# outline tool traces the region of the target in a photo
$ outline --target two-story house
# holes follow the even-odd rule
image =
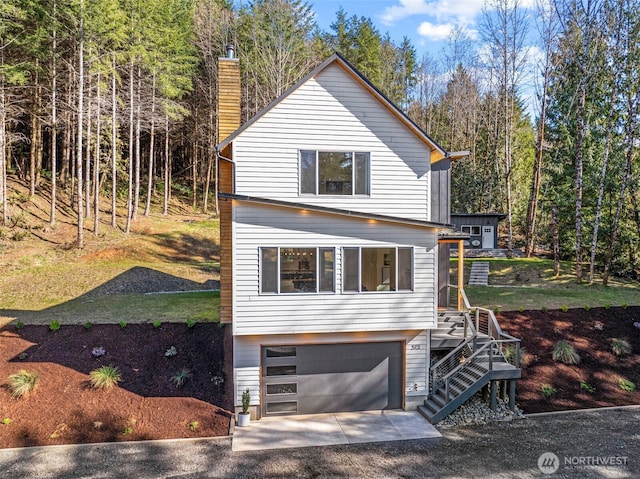
[[[220,142],[218,146],[221,222],[221,321],[232,327],[235,404],[240,405],[243,390],[250,390],[253,416],[421,407],[430,394],[431,332],[438,327],[438,306],[448,306],[449,289],[448,242],[462,243],[449,224],[449,177],[451,160],[466,153],[449,155],[338,54],[334,54],[256,116],[240,127],[240,66],[232,52],[220,61]]]

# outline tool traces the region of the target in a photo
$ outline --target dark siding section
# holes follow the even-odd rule
[[[451,160],[444,159],[431,165],[431,221],[446,224],[451,224],[450,215],[450,182]]]

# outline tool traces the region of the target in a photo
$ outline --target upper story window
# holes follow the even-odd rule
[[[334,255],[334,248],[291,248],[266,247],[260,248],[261,262],[260,293],[306,293],[335,292]]]
[[[413,249],[405,247],[397,248],[369,248],[365,247],[361,248],[345,247],[343,251],[343,291],[348,292],[403,291],[411,291],[413,287]]]
[[[370,154],[366,152],[338,152],[307,150],[300,150],[300,194],[330,195],[370,195]]]

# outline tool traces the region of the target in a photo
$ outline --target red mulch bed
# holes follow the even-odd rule
[[[28,325],[21,329],[11,326],[0,329],[0,448],[44,445],[218,436],[229,434],[232,376],[224,352],[230,344],[230,328],[221,328],[215,323],[199,323],[190,329],[184,324],[164,323],[158,329],[149,324],[130,324],[123,328],[118,325],[94,325],[89,330],[79,325],[64,325],[54,333],[45,326]],[[22,369],[37,372],[39,377],[36,389],[21,399],[12,399],[8,385],[8,376]],[[102,365],[115,365],[121,370],[122,379],[118,386],[108,390],[94,390],[88,380],[90,371]],[[170,378],[183,368],[191,369],[192,376],[179,389]],[[102,347],[107,351],[103,356],[93,357],[93,347]],[[178,352],[171,358],[164,354],[172,345]],[[193,430],[188,426],[196,422],[198,426]],[[9,424],[1,423],[5,417]]]
[[[634,322],[640,322],[640,307],[616,308],[571,309],[565,312],[560,310],[546,311],[502,312],[497,315],[499,323],[504,331],[521,339],[522,345],[532,357],[532,362],[523,371],[522,379],[518,381],[517,404],[526,413],[530,413],[599,407],[640,404],[640,329],[634,326]],[[552,346],[559,340],[565,340],[573,344],[581,359],[579,365],[566,365],[552,359]],[[613,354],[611,347],[611,338],[626,339],[632,345],[632,354],[620,358]],[[636,384],[636,392],[627,392],[618,387],[618,380],[621,376]],[[541,384],[549,384],[558,392],[546,399],[541,392]],[[581,379],[594,388],[596,392],[590,393],[581,389],[580,384]],[[597,323],[604,325],[602,331],[596,328]]]

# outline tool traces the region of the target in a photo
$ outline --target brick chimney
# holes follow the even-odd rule
[[[239,60],[235,57],[235,53],[233,45],[229,44],[226,46],[227,56],[218,58],[218,131],[218,144],[223,141],[236,130],[240,127],[241,80],[240,79],[240,67]]]

